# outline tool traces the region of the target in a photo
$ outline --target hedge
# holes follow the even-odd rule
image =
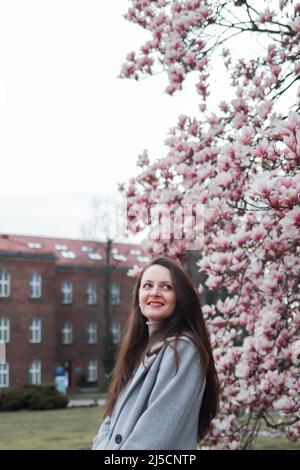
[[[68,398],[56,390],[54,385],[50,384],[44,384],[42,385],[27,385],[11,387],[0,391],[0,411],[10,411],[23,409],[34,410],[45,410],[66,408],[68,404]]]

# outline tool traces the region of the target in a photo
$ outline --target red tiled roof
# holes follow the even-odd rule
[[[85,240],[80,240],[60,238],[55,238],[35,236],[28,236],[8,234],[0,234],[0,253],[34,254],[53,255],[56,257],[56,264],[61,265],[84,265],[93,267],[105,265],[106,261],[106,242],[96,242]],[[136,265],[143,265],[148,259],[139,244],[112,243],[111,261],[116,264],[121,268],[130,268]]]

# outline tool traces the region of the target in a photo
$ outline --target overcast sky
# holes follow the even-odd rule
[[[164,152],[163,142],[167,131],[181,112],[190,110],[193,104],[183,95],[174,100],[163,93],[167,80],[161,76],[139,82],[118,79],[118,75],[126,54],[148,39],[147,33],[137,26],[126,21],[123,17],[128,5],[126,0],[101,1],[97,0],[14,0],[6,1],[0,0],[0,138],[1,172],[0,199],[0,233],[32,234],[75,238],[81,236],[81,226],[90,220],[92,199],[115,193],[117,183],[126,180],[137,173],[137,155],[147,148],[154,159]]]
[[[152,159],[165,155],[166,149],[163,145],[168,129],[175,124],[180,113],[197,114],[199,101],[191,86],[186,85],[183,92],[171,98],[163,92],[167,84],[167,77],[160,74],[140,82],[119,79],[118,74],[128,52],[137,48],[149,38],[148,33],[123,18],[129,4],[127,0],[102,1],[98,0],[0,0],[0,147],[1,169],[0,200],[0,233],[10,233],[77,238],[82,236],[81,228],[92,216],[92,200],[116,193],[117,182],[124,182],[139,171],[136,165],[138,154],[147,148]],[[214,94],[217,103],[224,98],[224,78],[217,72],[216,79],[220,85]]]

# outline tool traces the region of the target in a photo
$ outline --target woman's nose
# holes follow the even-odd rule
[[[158,286],[154,287],[156,286],[153,286],[150,292],[150,295],[153,295],[160,294],[160,290]]]

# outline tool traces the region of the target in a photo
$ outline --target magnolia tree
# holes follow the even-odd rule
[[[180,91],[189,74],[195,78],[195,95],[199,100],[199,114],[193,117],[180,115],[176,126],[171,128],[167,139],[168,153],[152,163],[146,151],[137,159],[142,172],[120,188],[127,199],[129,229],[134,232],[145,229],[151,222],[149,214],[153,205],[161,204],[174,223],[169,238],[148,239],[147,249],[151,255],[166,254],[182,259],[191,241],[189,234],[195,221],[195,209],[182,230],[182,237],[175,236],[178,207],[203,205],[204,235],[199,268],[208,275],[206,285],[210,290],[225,286],[228,297],[212,306],[204,305],[203,310],[210,330],[222,392],[220,412],[203,444],[216,448],[251,448],[262,425],[282,431],[290,440],[297,441],[300,435],[300,315],[299,311],[300,145],[299,91],[300,55],[300,4],[289,1],[274,2],[189,0],[133,0],[125,17],[148,31],[150,39],[136,52],[129,53],[120,76],[134,79],[164,71],[168,77],[167,93],[171,95]],[[213,62],[216,55],[223,57],[224,69],[230,79],[232,98],[220,102],[216,109],[209,109],[210,82],[215,79]],[[232,44],[247,35],[249,56],[252,42],[257,50],[256,38],[263,46],[259,53],[247,58],[235,59],[231,52]]]

